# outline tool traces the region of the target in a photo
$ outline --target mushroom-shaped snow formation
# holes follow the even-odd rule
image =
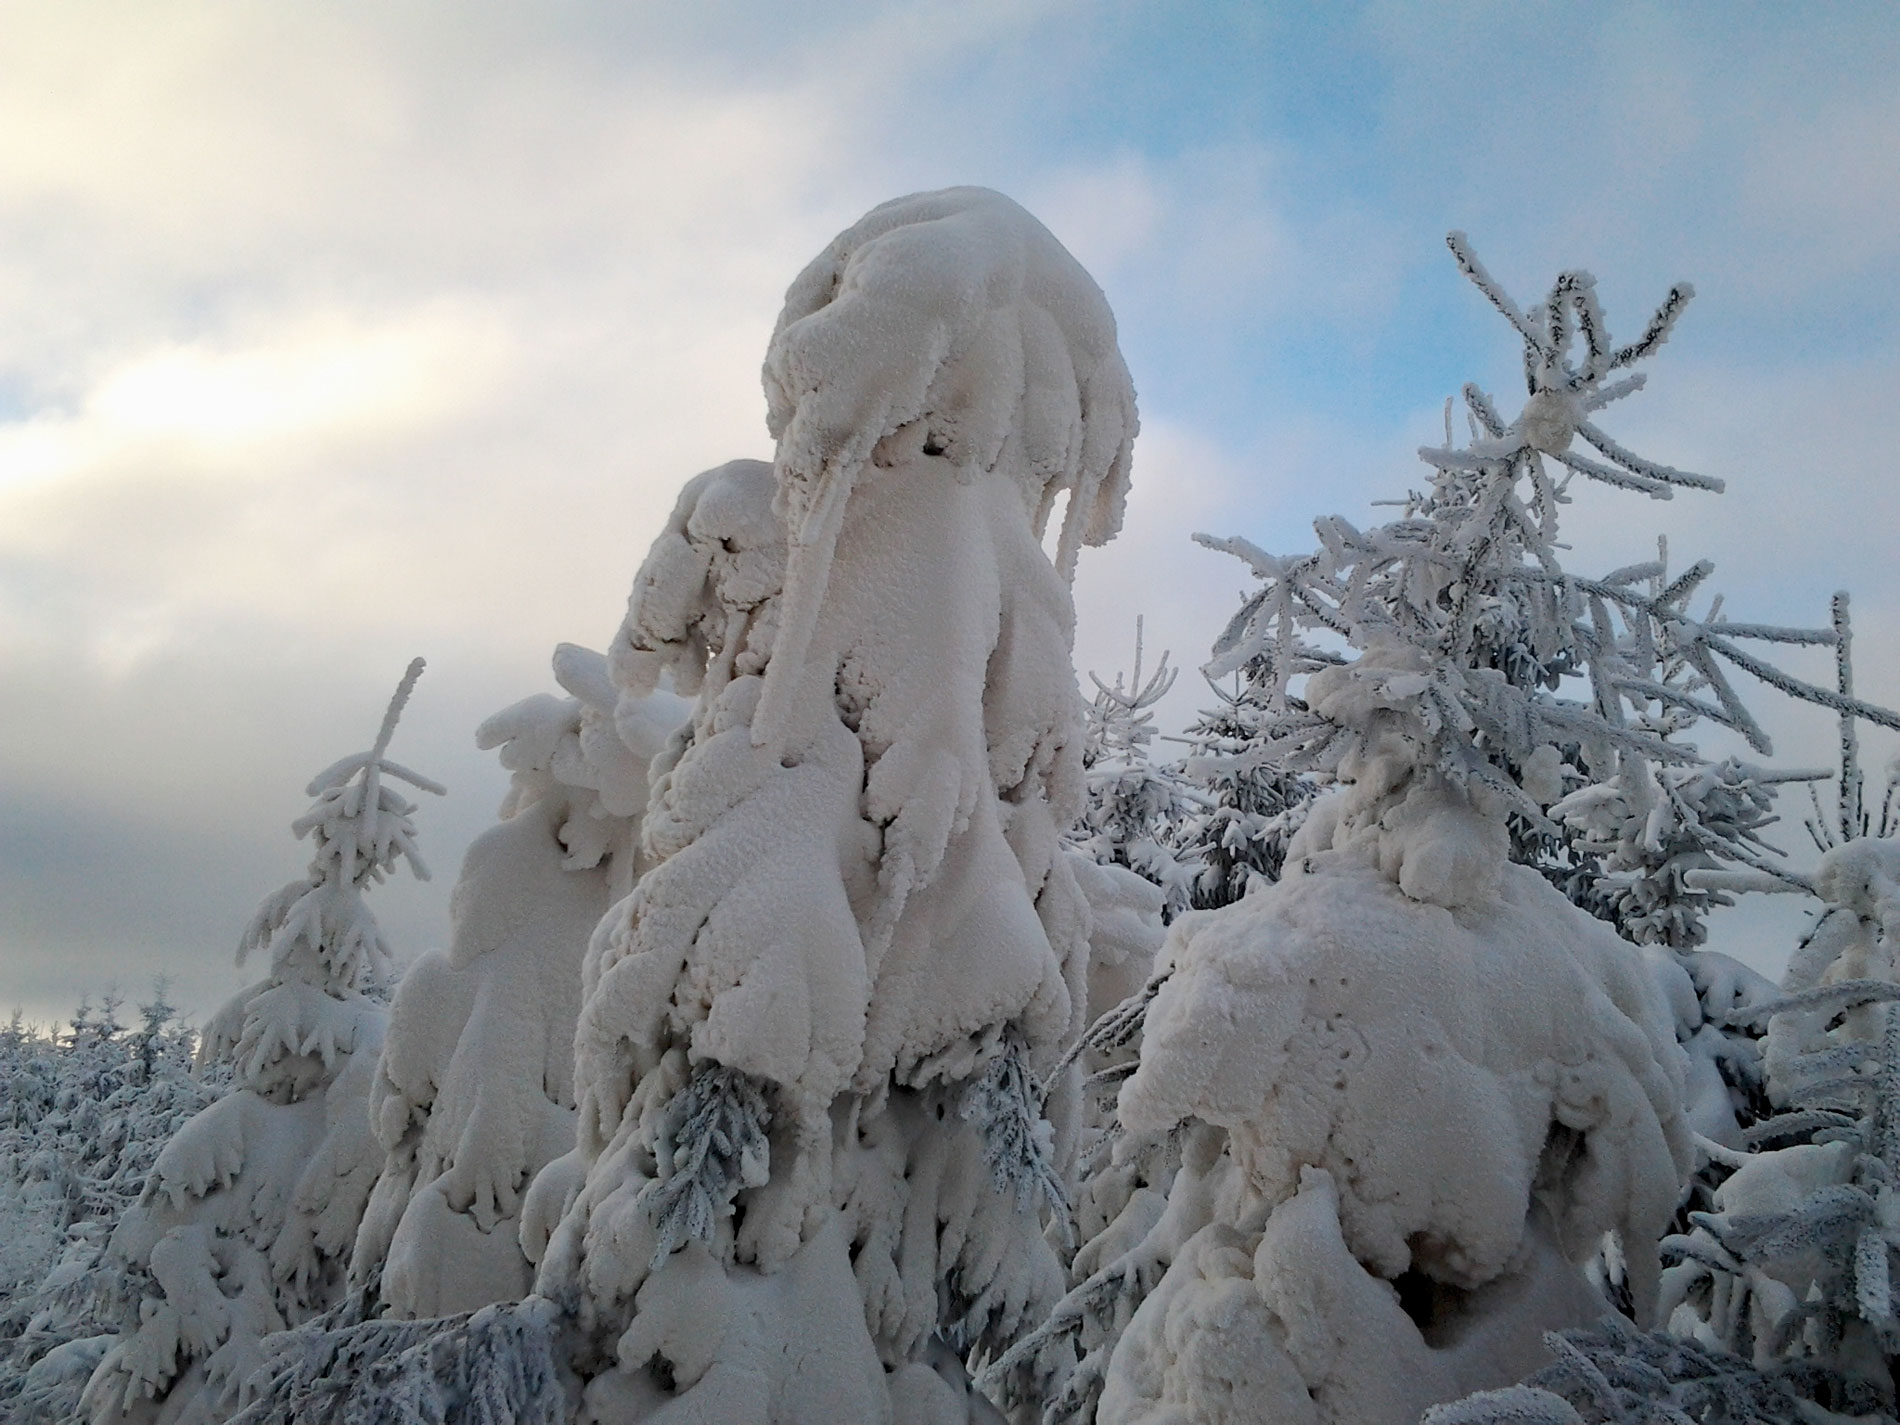
[[[1659,1239],[1668,1227],[1691,1152],[1681,1106],[1684,1065],[1668,1011],[1638,952],[1521,866],[1501,864],[1491,893],[1448,906],[1408,896],[1388,860],[1361,839],[1325,850],[1323,833],[1295,846],[1285,879],[1230,907],[1178,920],[1162,956],[1174,969],[1147,1016],[1141,1064],[1120,1095],[1121,1118],[1131,1131],[1164,1131],[1187,1119],[1226,1144],[1198,1187],[1208,1206],[1198,1217],[1170,1214],[1174,1241],[1150,1249],[1173,1264],[1129,1324],[1108,1368],[1099,1419],[1119,1425],[1180,1419],[1288,1418],[1356,1425],[1402,1425],[1429,1404],[1511,1381],[1542,1363],[1541,1332],[1585,1323],[1606,1308],[1577,1267],[1613,1229],[1627,1257],[1635,1302],[1654,1301]],[[1225,1371],[1192,1327],[1229,1319],[1261,1342],[1242,1380]]]
[[[663,673],[697,698],[688,730],[653,763],[641,882],[604,919],[588,953],[576,1050],[580,1146],[531,1189],[522,1225],[545,1292],[574,1295],[605,1352],[589,1398],[603,1418],[638,1417],[637,1402],[679,1397],[678,1420],[801,1420],[802,1380],[825,1373],[831,1419],[971,1419],[958,1359],[973,1345],[1005,1342],[1062,1290],[1042,1222],[1060,1204],[1073,1127],[1073,1071],[1059,1075],[1046,1112],[1032,1085],[1053,1072],[1084,1011],[1091,912],[1060,838],[1079,810],[1081,705],[1071,663],[1073,609],[1067,581],[1078,547],[1113,535],[1125,501],[1135,402],[1102,292],[1042,225],[999,194],[958,188],[887,203],[836,239],[792,286],[765,364],[775,464],[737,461],[694,479],[640,571],[609,664],[624,709],[647,695]],[[739,1402],[702,1356],[716,1334],[722,1358],[773,1362]],[[1054,560],[1040,538],[1061,495],[1069,498]]]

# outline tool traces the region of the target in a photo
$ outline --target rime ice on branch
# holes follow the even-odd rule
[[[320,1312],[336,1297],[361,1209],[381,1164],[365,1106],[386,1017],[385,1004],[367,992],[381,987],[394,962],[363,894],[401,863],[426,879],[415,845],[414,807],[395,787],[397,780],[439,795],[441,786],[387,758],[388,742],[424,664],[417,658],[398,685],[372,748],[321,771],[308,788],[316,803],[292,828],[314,842],[311,870],[267,899],[243,935],[238,959],[260,950],[268,957],[267,975],[221,1009],[205,1033],[200,1055],[233,1063],[235,1090],[186,1123],[160,1153],[143,1193],[111,1239],[111,1255],[149,1275],[149,1289],[85,1388],[85,1405],[95,1423],[216,1418],[220,1404],[240,1400],[263,1336]]]
[[[1073,1072],[1045,1085],[1081,1022],[1091,911],[1062,838],[1081,805],[1081,716],[1071,661],[1073,611],[1067,581],[1080,545],[1105,541],[1119,526],[1135,424],[1133,396],[1102,293],[1049,233],[1013,203],[985,190],[955,189],[886,203],[843,234],[792,284],[765,365],[775,463],[735,462],[693,480],[641,570],[610,663],[623,708],[648,693],[663,670],[697,699],[684,743],[659,759],[642,838],[653,867],[602,923],[587,957],[577,1051],[579,1152],[533,1185],[523,1231],[545,1237],[538,1290],[573,1300],[600,1355],[583,1364],[591,1410],[633,1417],[671,1397],[680,1421],[959,1420],[986,1409],[962,1381],[960,1356],[1000,1349],[1061,1291],[1061,1267],[1043,1238],[1073,1146]],[[1039,539],[1061,495],[1069,497],[1053,563]]]
[[[1070,833],[1071,840],[1101,865],[1128,869],[1156,887],[1169,916],[1186,906],[1199,870],[1192,856],[1179,856],[1174,845],[1177,828],[1203,810],[1203,799],[1184,782],[1178,765],[1154,763],[1152,753],[1154,708],[1172,688],[1179,670],[1169,666],[1165,651],[1147,679],[1143,680],[1142,620],[1137,617],[1134,663],[1129,675],[1117,674],[1112,686],[1091,672],[1096,694],[1087,708],[1083,754],[1086,794],[1082,817]]]
[[[1533,868],[1586,875],[1580,856],[1628,856],[1622,918],[1664,946],[1693,945],[1706,893],[1683,879],[1688,869],[1779,870],[1758,837],[1768,780],[1749,769],[1706,769],[1680,734],[1699,718],[1735,729],[1765,754],[1768,741],[1729,681],[1737,668],[1797,697],[1892,725],[1890,714],[1780,673],[1750,646],[1835,643],[1833,631],[1769,628],[1690,611],[1709,566],[1670,576],[1662,559],[1588,579],[1562,569],[1557,520],[1576,476],[1660,498],[1718,483],[1635,455],[1594,424],[1595,412],[1642,385],[1623,371],[1661,345],[1690,293],[1677,287],[1635,343],[1610,341],[1587,274],[1565,273],[1542,306],[1521,312],[1453,235],[1459,265],[1523,338],[1526,402],[1511,420],[1475,385],[1465,389],[1469,438],[1422,450],[1432,478],[1392,522],[1363,531],[1337,516],[1318,522],[1318,551],[1277,558],[1240,539],[1202,541],[1244,559],[1262,582],[1217,643],[1209,677],[1241,674],[1250,720],[1230,767],[1330,785],[1286,846],[1284,877],[1232,905],[1176,921],[1155,980],[1090,1042],[1144,1032],[1139,1064],[1122,1089],[1110,1177],[1129,1182],[1120,1211],[1077,1256],[1077,1285],[1048,1322],[998,1363],[998,1382],[1045,1400],[1047,1421],[1261,1418],[1396,1425],[1478,1383],[1506,1383],[1542,1356],[1536,1327],[1586,1321],[1603,1308],[1579,1270],[1607,1229],[1617,1232],[1639,1314],[1654,1302],[1658,1247],[1692,1158],[1674,1019],[1642,954],[1570,904]],[[1668,854],[1649,857],[1658,804],[1676,812]]]
[[[1508,424],[1475,384],[1464,388],[1470,439],[1454,444],[1448,408],[1446,445],[1419,450],[1434,473],[1429,490],[1408,497],[1399,520],[1363,532],[1336,515],[1317,522],[1321,549],[1299,557],[1272,557],[1242,538],[1200,540],[1244,560],[1262,582],[1217,642],[1209,676],[1249,670],[1274,718],[1259,744],[1284,767],[1333,774],[1361,741],[1347,725],[1292,693],[1300,679],[1340,662],[1339,641],[1380,653],[1392,676],[1355,672],[1353,706],[1403,711],[1418,722],[1422,753],[1451,783],[1483,787],[1534,824],[1563,790],[1558,753],[1583,774],[1604,775],[1618,753],[1671,764],[1693,760],[1693,750],[1669,741],[1685,715],[1731,727],[1765,755],[1770,742],[1729,681],[1725,667],[1739,669],[1792,696],[1894,727],[1894,715],[1842,693],[1794,679],[1748,648],[1751,643],[1831,645],[1834,632],[1730,622],[1717,601],[1699,618],[1688,606],[1712,570],[1704,561],[1663,582],[1661,562],[1632,565],[1597,579],[1570,574],[1559,565],[1558,518],[1575,475],[1663,499],[1679,488],[1720,490],[1720,482],[1638,457],[1605,434],[1589,416],[1642,387],[1642,375],[1607,379],[1660,347],[1691,294],[1686,284],[1674,288],[1637,342],[1610,344],[1587,272],[1561,275],[1545,303],[1522,314],[1454,233],[1450,244],[1462,267],[1523,338],[1528,400]],[[1571,679],[1583,679],[1585,698],[1560,697]],[[1571,450],[1579,434],[1603,460]]]

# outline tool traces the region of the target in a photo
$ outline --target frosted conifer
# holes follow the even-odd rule
[[[1124,1190],[1124,1209],[1077,1259],[1078,1284],[1042,1331],[1018,1343],[1008,1359],[1054,1420],[1092,1420],[1101,1391],[1119,1419],[1167,1400],[1177,1408],[1241,1374],[1263,1392],[1303,1380],[1311,1393],[1346,1366],[1323,1353],[1308,1359],[1288,1292],[1333,1247],[1293,1244],[1343,1232],[1361,1273],[1391,1277],[1411,1251],[1384,1265],[1366,1214],[1419,1209],[1350,1205],[1408,1190],[1370,1187],[1386,1155],[1414,1151],[1400,1125],[1349,1152],[1329,1137],[1311,1181],[1286,1182],[1274,1142],[1332,1102],[1353,1122],[1352,1074],[1287,1090],[1299,1107],[1262,1118],[1202,1062],[1266,1065],[1235,1072],[1274,1080],[1313,1027],[1280,1026],[1286,1049],[1222,1047],[1263,985],[1305,963],[1341,965],[1336,996],[1317,969],[1281,997],[1350,1003],[1348,965],[1379,962],[1383,918],[1416,919],[1415,904],[1449,909],[1452,921],[1421,921],[1404,939],[1433,940],[1447,924],[1482,938],[1497,915],[1539,899],[1501,864],[1511,853],[1553,878],[1601,875],[1610,856],[1652,839],[1600,836],[1592,847],[1550,809],[1571,794],[1617,776],[1677,813],[1674,844],[1652,863],[1624,866],[1625,884],[1577,885],[1661,946],[1695,941],[1701,907],[1717,896],[1686,873],[1726,864],[1767,875],[1763,779],[1738,766],[1706,770],[1679,732],[1699,718],[1734,730],[1765,756],[1769,742],[1729,678],[1737,668],[1799,698],[1894,726],[1893,715],[1780,672],[1754,647],[1832,643],[1833,632],[1733,623],[1717,603],[1693,613],[1708,565],[1671,577],[1660,560],[1586,578],[1562,568],[1558,521],[1577,477],[1658,498],[1720,483],[1634,454],[1595,424],[1595,413],[1643,385],[1628,369],[1662,344],[1691,293],[1675,287],[1637,342],[1611,343],[1587,273],[1562,274],[1544,304],[1521,312],[1454,233],[1458,264],[1523,339],[1526,402],[1513,419],[1476,385],[1464,388],[1467,434],[1421,450],[1431,480],[1400,503],[1399,518],[1364,530],[1338,517],[1318,521],[1315,552],[1278,558],[1239,538],[1201,541],[1244,560],[1262,582],[1216,643],[1209,678],[1243,678],[1247,768],[1339,789],[1315,802],[1291,844],[1287,880],[1201,920],[1178,921],[1156,982],[1117,1014],[1113,1038],[1144,1028],[1140,1063],[1120,1093],[1121,1120],[1151,1136],[1172,1120],[1185,1136],[1173,1179]],[[1652,1045],[1630,1062],[1669,1149],[1623,1179],[1642,1204],[1617,1227],[1633,1257],[1646,1254],[1636,1309],[1654,1288],[1654,1253],[1688,1160],[1688,1130],[1664,1081],[1675,1071],[1661,1001],[1635,954],[1560,916],[1518,948],[1512,974],[1586,975],[1562,995],[1609,993]],[[1255,1278],[1263,1320],[1246,1328],[1294,1353],[1297,1371],[1261,1345],[1244,1367],[1163,1327],[1233,1274]],[[1424,1403],[1510,1358],[1500,1339],[1492,1359],[1414,1342],[1419,1326],[1394,1320],[1381,1350],[1417,1355],[1393,1398]],[[1369,1046],[1416,1032],[1416,1014],[1358,1024]],[[1387,1313],[1378,1291],[1341,1285],[1337,1312]],[[1156,1146],[1127,1132],[1111,1159],[1117,1172]],[[1423,1270],[1467,1293],[1485,1279],[1441,1264]],[[1251,1266],[1221,1265],[1220,1231],[1235,1232]],[[1251,1192],[1273,1194],[1238,1220],[1215,1204]],[[1537,1168],[1546,1181],[1566,1181],[1593,1151]],[[1581,1260],[1580,1221],[1553,1263]],[[1552,1266],[1550,1308],[1562,1297],[1571,1267]],[[1453,937],[1442,974],[1472,953]],[[1550,1230],[1527,1218],[1519,1251]],[[1261,999],[1262,1024],[1292,1013]],[[1332,1015],[1383,1014],[1373,1001]],[[1228,1150],[1224,1134],[1246,1135],[1246,1152]],[[1454,1174],[1484,1192],[1470,1162]],[[1455,1093],[1442,1111],[1476,1111]],[[1359,922],[1342,907],[1365,893]],[[1560,931],[1576,949],[1552,954]],[[1645,896],[1659,882],[1677,898]]]
[[[1420,743],[1418,761],[1454,784],[1495,796],[1532,827],[1552,829],[1544,812],[1570,781],[1609,775],[1619,756],[1672,765],[1696,760],[1652,715],[1660,707],[1733,728],[1765,755],[1769,740],[1730,683],[1724,665],[1747,672],[1794,696],[1893,727],[1893,714],[1780,672],[1750,649],[1749,644],[1826,644],[1832,632],[1730,622],[1717,604],[1698,618],[1687,603],[1711,570],[1705,562],[1660,585],[1658,564],[1638,564],[1595,579],[1572,575],[1559,564],[1558,518],[1576,476],[1666,499],[1678,488],[1719,491],[1721,482],[1645,459],[1619,445],[1590,420],[1594,412],[1642,388],[1641,375],[1610,379],[1661,345],[1691,293],[1686,283],[1673,289],[1637,343],[1609,344],[1588,273],[1565,273],[1544,303],[1522,314],[1454,233],[1450,245],[1462,268],[1522,336],[1528,400],[1507,425],[1490,396],[1473,384],[1463,390],[1470,439],[1446,444],[1419,450],[1433,473],[1429,488],[1406,497],[1399,520],[1362,531],[1336,515],[1316,523],[1321,548],[1303,556],[1275,558],[1241,538],[1200,540],[1245,561],[1262,582],[1216,643],[1210,677],[1254,667],[1266,718],[1256,741],[1284,769],[1337,778],[1342,762],[1365,753],[1375,711],[1397,716]],[[1306,676],[1340,664],[1342,643],[1377,655],[1345,679],[1355,689],[1331,716],[1300,694]],[[1579,435],[1601,458],[1572,449]]]
[[[1232,692],[1214,679],[1208,684],[1217,701],[1188,728],[1184,775],[1201,801],[1173,827],[1177,855],[1199,863],[1190,887],[1189,906],[1209,910],[1239,900],[1256,879],[1270,882],[1279,878],[1289,841],[1303,821],[1316,787],[1309,775],[1282,769],[1262,746],[1262,732],[1269,715],[1257,681],[1258,665],[1236,670]]]
[[[266,978],[242,992],[214,1018],[200,1047],[200,1063],[230,1063],[235,1088],[186,1123],[161,1151],[141,1195],[112,1236],[110,1257],[147,1278],[147,1286],[86,1385],[83,1404],[96,1425],[210,1413],[226,1398],[240,1404],[264,1336],[320,1312],[340,1294],[349,1246],[381,1160],[369,1131],[366,1097],[387,1011],[381,992],[394,961],[363,895],[401,863],[426,878],[415,844],[414,806],[395,789],[398,781],[439,795],[442,787],[386,756],[398,718],[423,668],[417,658],[400,681],[371,750],[341,760],[317,775],[307,788],[315,803],[292,827],[314,844],[310,872],[267,898],[240,940],[239,960],[259,951],[267,958]]]
[[[553,673],[565,696],[536,694],[487,718],[476,731],[478,745],[495,749],[511,776],[499,819],[469,845],[451,898],[449,943],[416,959],[398,987],[370,1095],[370,1120],[385,1159],[352,1250],[351,1281],[379,1280],[384,1313],[401,1317],[446,1316],[524,1297],[534,1270],[520,1234],[524,1192],[536,1173],[574,1148],[573,1040],[581,993],[581,965],[591,933],[605,911],[636,879],[640,817],[647,800],[646,766],[684,715],[684,703],[661,691],[617,716],[603,655],[565,643],[554,652]]]
[[[1895,945],[1900,944],[1900,852],[1894,839],[1891,783],[1877,816],[1864,806],[1856,716],[1843,709],[1833,806],[1825,809],[1808,773],[1814,813],[1807,827],[1823,857],[1813,873],[1700,871],[1688,878],[1732,890],[1798,889],[1818,900],[1815,924],[1792,957],[1780,993],[1735,995],[1728,1022],[1768,1026],[1754,1074],[1761,1087],[1757,1116],[1733,1146],[1703,1141],[1708,1165],[1680,1233],[1662,1245],[1672,1264],[1660,1282],[1663,1330],[1641,1335],[1615,1321],[1552,1342],[1559,1363],[1531,1378],[1529,1386],[1557,1395],[1587,1421],[1654,1418],[1657,1411],[1679,1411],[1695,1420],[1819,1418],[1820,1411],[1859,1416],[1892,1413],[1900,1335],[1890,1286],[1900,1241],[1892,1195],[1900,1158],[1900,987],[1896,987]],[[1839,696],[1853,696],[1851,637],[1845,594],[1835,596],[1831,619]],[[1501,1394],[1460,1401],[1454,1418],[1479,1425],[1516,1419],[1516,1406]],[[1680,958],[1690,968],[1722,957],[1691,953]]]
[[[1154,709],[1172,688],[1179,670],[1169,667],[1166,652],[1144,682],[1141,621],[1138,617],[1134,661],[1127,677],[1118,673],[1112,686],[1091,673],[1096,692],[1086,711],[1083,757],[1087,794],[1082,816],[1070,837],[1078,848],[1102,864],[1126,867],[1161,889],[1164,913],[1168,918],[1186,907],[1202,872],[1193,853],[1179,855],[1181,825],[1204,812],[1206,802],[1186,784],[1179,765],[1153,761]]]
[[[1091,947],[1107,920],[1141,919],[1141,902],[1065,842],[1084,802],[1082,709],[1072,668],[1070,577],[1081,548],[1114,534],[1125,498],[1135,403],[1103,295],[1046,230],[1003,197],[956,188],[887,203],[842,234],[792,284],[766,363],[774,463],[737,461],[692,480],[641,568],[608,664],[623,709],[667,674],[695,700],[690,728],[657,760],[641,846],[651,868],[603,922],[588,955],[577,1044],[578,1152],[531,1186],[523,1221],[543,1241],[538,1290],[577,1305],[590,1334],[576,1365],[591,1395],[722,1425],[790,1418],[989,1418],[963,1363],[1000,1350],[1061,1292],[1061,1261],[1044,1234],[1053,1192],[1015,1192],[1019,1178],[1052,1189],[1074,1161],[1076,1073],[1056,1066],[1086,1019]],[[715,1351],[702,1324],[710,1309],[734,1324]],[[1062,504],[1053,559],[1039,538]]]
[[[215,1072],[201,1078],[191,1073],[195,1036],[180,1023],[161,982],[131,1028],[119,1024],[116,998],[109,996],[99,1011],[83,1004],[66,1035],[46,1036],[30,1032],[17,1020],[0,1033],[0,1413],[24,1421],[64,1422],[76,1416],[80,1390],[109,1343],[114,1323],[135,1306],[145,1284],[142,1276],[104,1251],[113,1226],[138,1198],[157,1155],[179,1126],[219,1096],[229,1075]]]

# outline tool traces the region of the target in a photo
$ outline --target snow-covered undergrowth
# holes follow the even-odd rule
[[[228,1074],[193,1075],[194,1037],[179,1021],[161,986],[132,1028],[119,1023],[117,997],[108,995],[97,1010],[83,1004],[64,1033],[36,1033],[16,1019],[0,1033],[0,1416],[23,1424],[73,1419],[80,1387],[102,1352],[102,1344],[139,1283],[104,1253],[112,1228],[139,1197],[156,1157],[178,1128],[220,1095]]]

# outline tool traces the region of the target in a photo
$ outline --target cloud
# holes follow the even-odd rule
[[[433,663],[405,729],[412,761],[453,786],[422,822],[439,882],[386,893],[403,944],[429,943],[462,845],[492,815],[500,774],[467,740],[487,711],[549,685],[547,651],[564,638],[599,645],[616,624],[630,577],[686,475],[733,456],[768,453],[756,371],[785,284],[825,240],[877,200],[946,182],[986,181],[1021,196],[1092,268],[1118,312],[1145,419],[1127,532],[1081,565],[1078,664],[1110,675],[1130,657],[1134,615],[1188,668],[1164,718],[1178,725],[1202,698],[1193,670],[1247,580],[1240,566],[1189,544],[1194,529],[1244,533],[1278,552],[1309,546],[1312,517],[1404,491],[1444,396],[1471,375],[1509,382],[1514,352],[1437,246],[1444,227],[1469,226],[1499,273],[1545,281],[1562,262],[1596,263],[1616,313],[1686,273],[1705,293],[1622,432],[1636,448],[1734,478],[1724,502],[1658,508],[1681,549],[1712,548],[1741,607],[1856,583],[1868,650],[1900,646],[1900,596],[1887,585],[1886,407],[1897,376],[1891,294],[1867,278],[1894,246],[1892,22],[1732,24],[1637,5],[1559,15],[1494,4],[1252,24],[1239,8],[1189,36],[1171,21],[1096,3],[646,7],[465,5],[454,21],[385,6],[271,7],[182,2],[162,7],[67,5],[12,13],[0,60],[0,786],[12,880],[0,889],[0,1009],[23,965],[216,960],[200,987],[225,984],[224,948],[259,895],[302,863],[284,828],[310,772],[351,747],[411,654]],[[1578,504],[1576,537],[1625,546],[1635,523]],[[69,875],[18,849],[38,825]]]
[[[455,420],[491,396],[509,363],[508,338],[492,315],[469,304],[443,300],[409,312],[384,313],[369,319],[338,312],[277,315],[253,341],[173,343],[149,350],[103,372],[70,413],[57,408],[0,427],[0,499],[58,482],[84,481],[116,468],[144,467],[170,460],[207,472],[242,476],[263,461],[338,459],[363,441]]]
[[[1741,178],[1741,204],[1757,229],[1782,232],[1803,256],[1789,263],[1787,250],[1769,253],[1758,271],[1777,286],[1794,284],[1804,296],[1817,285],[1846,273],[1871,277],[1888,269],[1900,248],[1900,97],[1888,84],[1879,92],[1831,92],[1819,110],[1772,126],[1749,156]]]

